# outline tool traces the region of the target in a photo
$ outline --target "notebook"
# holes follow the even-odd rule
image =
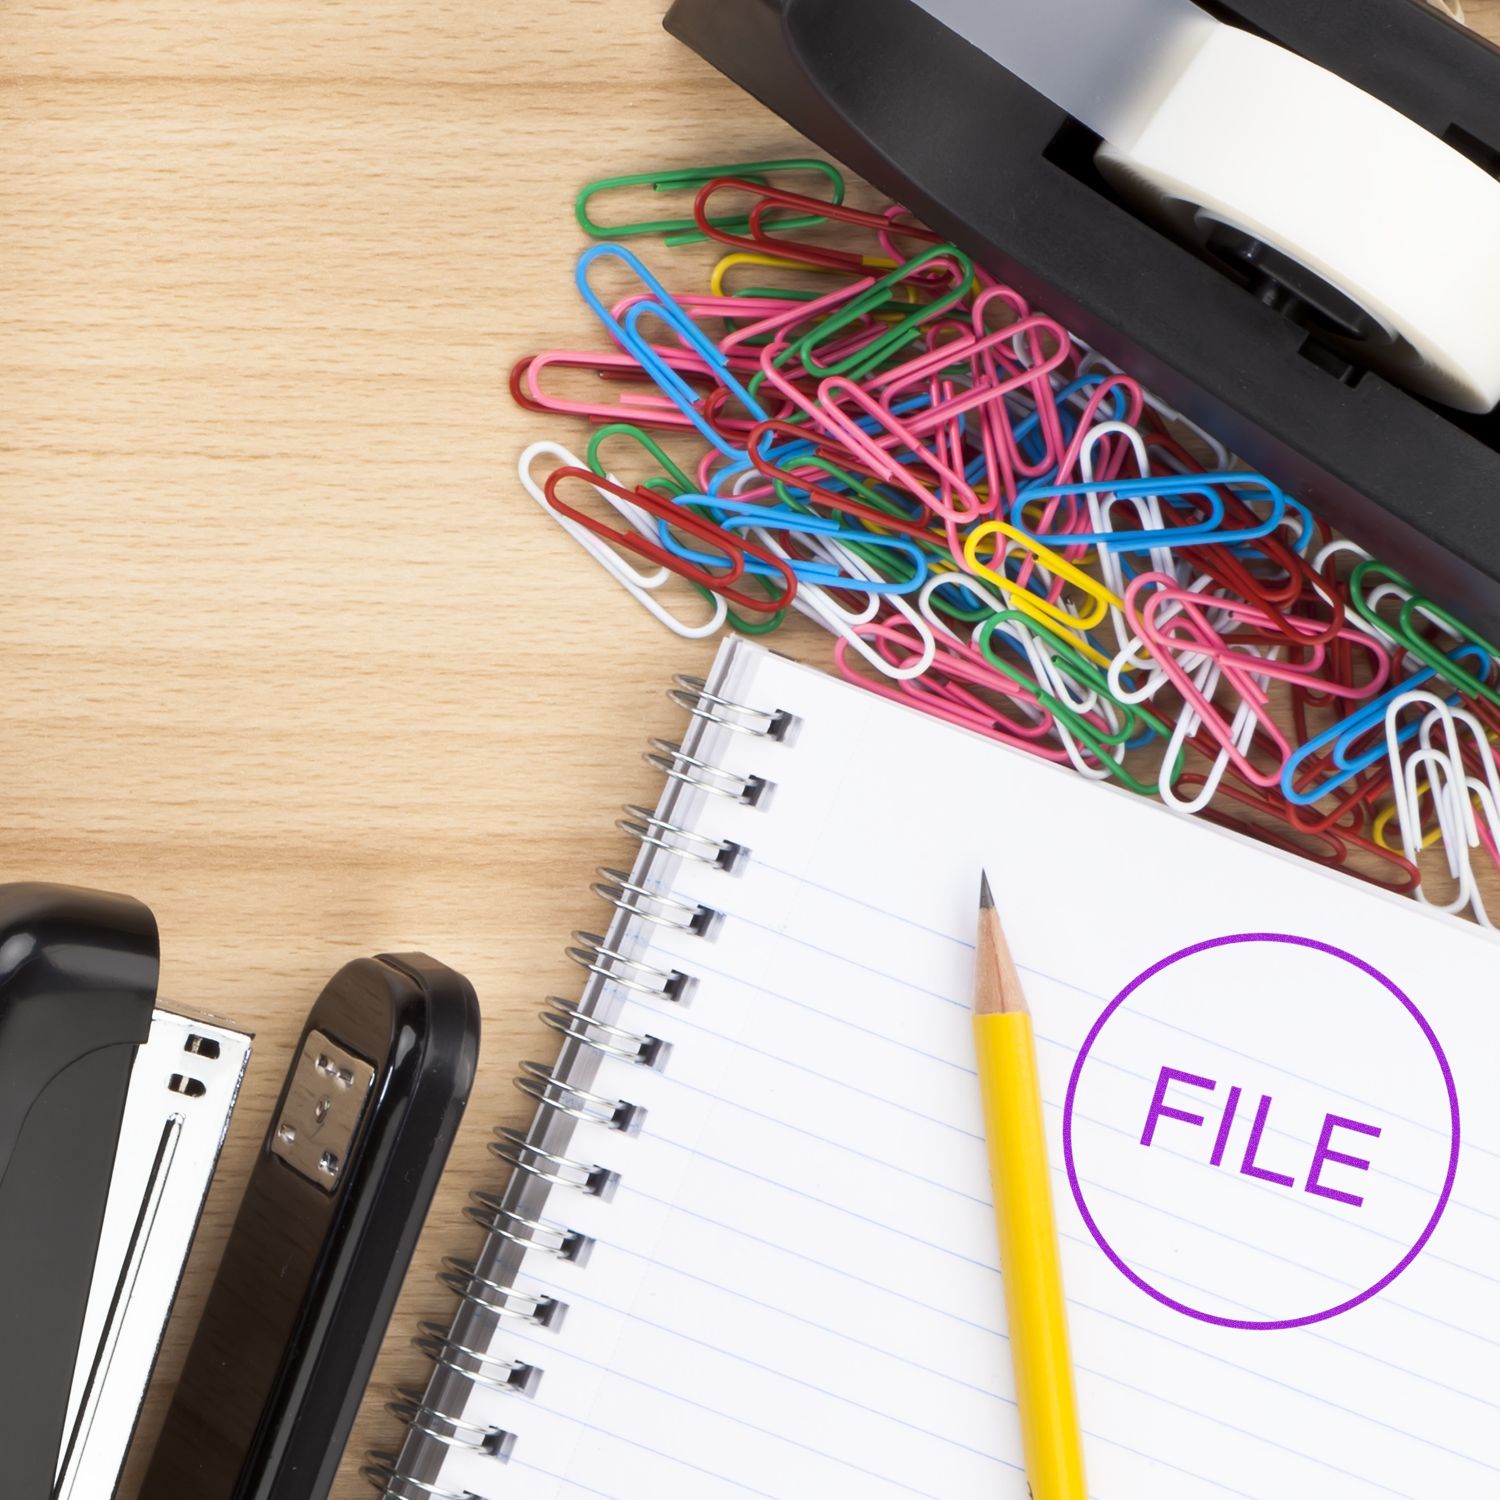
[[[1476,1496],[1500,1489],[1500,1042],[1495,939],[1480,930],[945,725],[738,640],[724,646],[707,683],[678,687],[688,722],[681,749],[653,748],[667,785],[659,808],[626,813],[642,852],[632,872],[601,878],[616,915],[603,937],[577,936],[571,951],[587,972],[581,1001],[549,1011],[566,1040],[558,1060],[522,1066],[520,1085],[541,1102],[530,1132],[493,1143],[514,1170],[502,1195],[478,1194],[468,1213],[491,1231],[477,1262],[448,1262],[460,1306],[453,1327],[423,1330],[437,1368],[401,1454],[375,1459],[369,1472],[392,1496],[538,1500],[700,1500],[1026,1496],[968,1018],[977,880],[986,868],[1035,1013],[1091,1493],[1098,1500],[1174,1500]]]

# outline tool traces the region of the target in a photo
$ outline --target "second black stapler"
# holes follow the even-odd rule
[[[265,1139],[258,1154],[217,1275],[139,1494],[143,1500],[321,1500],[330,1488],[475,1076],[481,1023],[475,991],[461,974],[422,954],[386,955],[345,964],[324,989],[307,1020]]]

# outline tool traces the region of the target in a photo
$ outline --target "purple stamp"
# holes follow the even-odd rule
[[[1217,938],[1168,955],[1131,981],[1098,1016],[1074,1061],[1062,1124],[1066,1167],[1075,1202],[1096,1243],[1117,1269],[1145,1294],[1180,1314],[1230,1329],[1269,1330],[1307,1326],[1348,1312],[1384,1292],[1419,1256],[1437,1229],[1452,1192],[1461,1148],[1459,1105],[1451,1069],[1436,1034],[1413,1001],[1384,974],[1351,953],[1311,938],[1254,932]]]

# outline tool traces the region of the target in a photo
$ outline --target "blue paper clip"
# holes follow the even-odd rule
[[[766,412],[732,373],[727,360],[715,343],[703,333],[635,254],[618,244],[603,244],[591,248],[581,256],[574,275],[581,295],[617,343],[632,357],[713,446],[731,458],[743,457],[744,449],[733,445],[702,418],[694,391],[638,332],[638,322],[645,315],[660,317],[689,351],[702,359],[718,380],[757,422],[769,419]],[[622,324],[592,289],[589,277],[594,263],[605,257],[618,260],[637,277],[651,294],[651,300],[632,306]]]
[[[1129,480],[1103,480],[1066,485],[1032,484],[1019,492],[1014,510],[1018,516],[1026,506],[1037,501],[1108,494],[1124,499],[1155,497],[1168,504],[1177,496],[1198,495],[1209,501],[1209,518],[1189,527],[1091,532],[1035,532],[1018,522],[1016,527],[1032,539],[1049,547],[1096,546],[1110,552],[1142,552],[1164,546],[1179,548],[1208,544],[1225,545],[1252,542],[1272,534],[1281,526],[1289,508],[1296,510],[1305,522],[1299,542],[1305,541],[1311,526],[1310,513],[1277,486],[1259,474],[1220,472],[1215,473],[1172,475]],[[1249,486],[1262,490],[1271,508],[1267,519],[1255,526],[1223,530],[1224,502],[1217,492],[1218,487],[1241,489]]]
[[[1411,692],[1422,688],[1436,677],[1435,668],[1425,667],[1297,748],[1288,759],[1282,771],[1280,786],[1283,797],[1296,806],[1311,806],[1383,759],[1389,753],[1385,737],[1364,751],[1356,748],[1360,740],[1383,724],[1390,703]],[[1303,764],[1330,746],[1333,761],[1342,769],[1306,791],[1298,791],[1294,784],[1296,773]],[[1492,660],[1490,653],[1477,645],[1465,645],[1450,653],[1448,659],[1458,665],[1470,665],[1478,672],[1487,672]],[[1420,733],[1420,722],[1415,720],[1397,731],[1397,743],[1406,745]],[[1445,700],[1452,706],[1458,705],[1461,695],[1454,693]]]
[[[907,580],[871,580],[845,574],[835,564],[788,558],[785,562],[799,581],[822,587],[882,595],[914,593],[926,582],[929,571],[927,560],[921,550],[908,540],[844,526],[834,520],[787,509],[690,494],[676,498],[678,504],[707,511],[726,530],[759,528],[774,532],[814,535],[841,542],[881,548],[904,557],[912,565],[913,577]],[[664,520],[656,524],[664,548],[705,570],[723,565],[723,559],[693,551],[671,533],[670,522]],[[745,558],[745,570],[750,573],[774,577],[774,571],[753,558]]]

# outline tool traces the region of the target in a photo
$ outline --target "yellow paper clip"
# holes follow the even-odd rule
[[[1099,651],[1088,639],[1086,634],[1107,619],[1110,609],[1123,609],[1123,601],[1111,590],[1048,547],[1009,524],[996,520],[980,524],[968,534],[963,553],[971,571],[995,584],[1018,611],[1064,637],[1094,664],[1107,669],[1113,658]],[[988,538],[999,535],[1031,557],[1043,572],[1075,589],[1093,603],[1084,612],[1076,613],[1029,590],[980,560],[980,551]]]

